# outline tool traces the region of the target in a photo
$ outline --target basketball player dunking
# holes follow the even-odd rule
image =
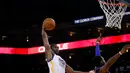
[[[45,53],[46,59],[49,69],[49,73],[96,73],[94,70],[92,70],[88,72],[75,71],[67,64],[66,63],[64,60],[65,59],[63,59],[58,55],[59,51],[59,47],[55,44],[53,44],[50,46],[47,36],[47,33],[45,31],[43,26],[44,24],[42,26],[42,37],[45,49]],[[130,45],[125,45],[127,46],[124,46],[122,50],[118,53],[109,59],[103,66],[98,69],[97,73],[104,73],[108,73],[108,70],[113,63],[114,65],[114,63],[120,56],[121,55],[122,55],[127,52],[125,51],[128,50],[130,47]]]
[[[96,65],[100,66],[94,69],[94,70],[89,71],[90,73],[111,73],[109,71],[109,69],[116,61],[120,56],[124,54],[127,53],[130,48],[130,44],[124,46],[121,51],[119,51],[119,53],[116,54],[108,60],[106,63],[103,57],[100,55],[97,56],[100,57],[100,62],[98,61],[100,63]],[[96,47],[99,46],[99,43],[101,39],[101,37],[97,38],[97,42],[96,43],[97,44]],[[98,60],[99,60],[99,59]]]
[[[68,65],[66,63],[64,60],[65,59],[63,59],[58,55],[59,51],[59,47],[55,44],[53,44],[50,46],[48,41],[47,34],[44,29],[44,27],[42,27],[42,33],[43,42],[45,47],[45,53],[46,59],[49,69],[49,73],[66,73],[64,72],[71,73],[89,73],[87,72],[75,71]],[[41,25],[43,26],[45,24]]]

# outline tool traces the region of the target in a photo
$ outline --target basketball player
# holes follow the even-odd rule
[[[97,47],[99,48],[95,48],[99,50],[96,54],[96,56],[99,56],[95,58],[97,58],[96,62],[97,60],[98,62],[99,63],[95,62],[98,63],[95,65],[99,67],[97,67],[93,70],[90,71],[90,73],[110,73],[109,70],[109,69],[116,61],[119,57],[127,52],[128,52],[128,51],[130,48],[130,44],[124,46],[121,51],[118,51],[120,52],[116,54],[112,57],[106,62],[105,62],[104,58],[100,55],[99,44],[99,43],[101,39],[101,37],[100,37],[97,39],[96,46]],[[100,62],[98,61],[100,58]]]
[[[44,29],[44,26],[42,30],[42,35],[43,41],[45,48],[45,53],[46,59],[49,69],[49,73],[66,73],[64,72],[71,73],[89,73],[87,72],[75,71],[68,65],[66,63],[64,60],[65,59],[63,59],[58,55],[59,51],[59,47],[55,44],[53,44],[50,46],[48,41],[47,34]]]

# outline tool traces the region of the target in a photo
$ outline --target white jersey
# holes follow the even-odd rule
[[[55,54],[54,55],[51,61],[47,62],[49,69],[49,73],[65,73],[66,63],[61,57]]]

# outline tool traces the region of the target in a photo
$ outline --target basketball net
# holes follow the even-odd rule
[[[118,28],[121,29],[121,22],[127,8],[127,7],[128,6],[123,3],[118,1],[120,0],[98,0],[101,8],[105,14],[106,18],[106,23],[105,27],[111,27],[109,28],[116,27]]]

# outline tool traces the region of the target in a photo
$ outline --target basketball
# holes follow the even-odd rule
[[[46,18],[43,22],[43,28],[46,30],[53,30],[55,27],[55,23],[54,19],[50,18]]]

